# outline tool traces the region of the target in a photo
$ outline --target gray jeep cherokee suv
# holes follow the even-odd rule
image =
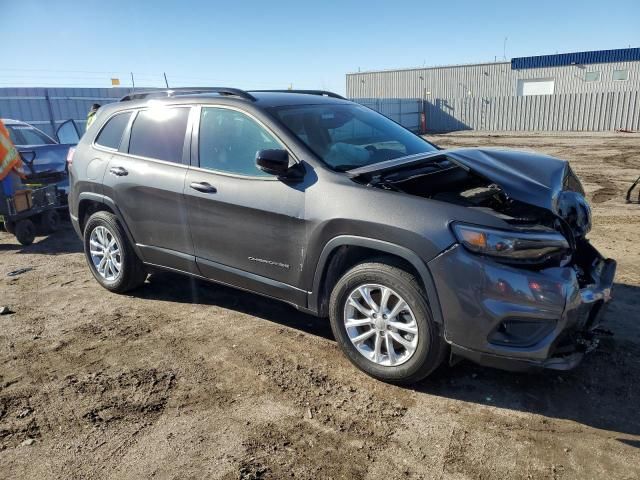
[[[246,91],[224,88],[202,88],[135,94],[100,109],[98,117],[70,157],[70,208],[73,225],[84,242],[85,255],[96,281],[112,292],[125,292],[141,285],[150,271],[164,269],[244,289],[289,303],[319,317],[329,317],[336,340],[349,359],[368,374],[388,382],[413,382],[426,376],[446,359],[464,357],[482,364],[509,369],[551,368],[564,370],[575,366],[592,346],[602,308],[610,298],[616,262],[604,259],[586,240],[592,218],[581,185],[567,162],[544,155],[506,150],[476,149],[442,150],[376,112],[325,91]]]

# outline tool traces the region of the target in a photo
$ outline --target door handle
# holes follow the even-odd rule
[[[128,171],[125,168],[117,166],[118,167],[113,167],[109,170],[111,174],[118,176],[124,176],[128,175]]]
[[[217,189],[213,186],[210,184],[206,182],[193,182],[189,184],[192,189],[193,189],[203,193],[216,193]]]

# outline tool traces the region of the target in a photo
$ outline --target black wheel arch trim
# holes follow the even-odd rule
[[[121,212],[112,199],[105,195],[92,192],[83,192],[79,194],[78,201],[79,206],[83,200],[88,200],[104,204],[106,206],[114,213],[123,228],[132,248],[140,260],[145,261],[141,251],[136,243],[130,230],[127,225]]]
[[[336,249],[342,246],[352,246],[368,248],[400,257],[410,263],[417,271],[423,283],[428,302],[435,322],[441,325],[443,324],[443,317],[433,278],[428,267],[415,252],[405,247],[378,239],[348,235],[341,235],[333,238],[325,244],[317,263],[313,281],[313,287],[308,298],[308,310],[316,313],[320,312],[321,293],[321,282],[331,255]]]

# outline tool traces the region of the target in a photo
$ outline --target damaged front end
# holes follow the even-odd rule
[[[570,369],[577,365],[584,355],[597,345],[596,334],[605,305],[610,299],[616,264],[614,260],[604,259],[585,237],[591,228],[591,214],[581,184],[566,162],[549,156],[517,151],[478,149],[457,149],[437,152],[405,162],[401,159],[350,171],[354,180],[376,187],[418,196],[487,213],[504,222],[504,229],[459,222],[453,217],[450,225],[457,243],[428,263],[433,275],[445,322],[445,338],[451,345],[453,354],[495,367],[520,370],[535,367]]]

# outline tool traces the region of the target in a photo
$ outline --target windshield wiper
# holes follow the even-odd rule
[[[332,167],[333,169],[340,172],[343,172],[351,170],[357,167],[357,166],[349,164],[339,164],[341,165],[333,166]]]

